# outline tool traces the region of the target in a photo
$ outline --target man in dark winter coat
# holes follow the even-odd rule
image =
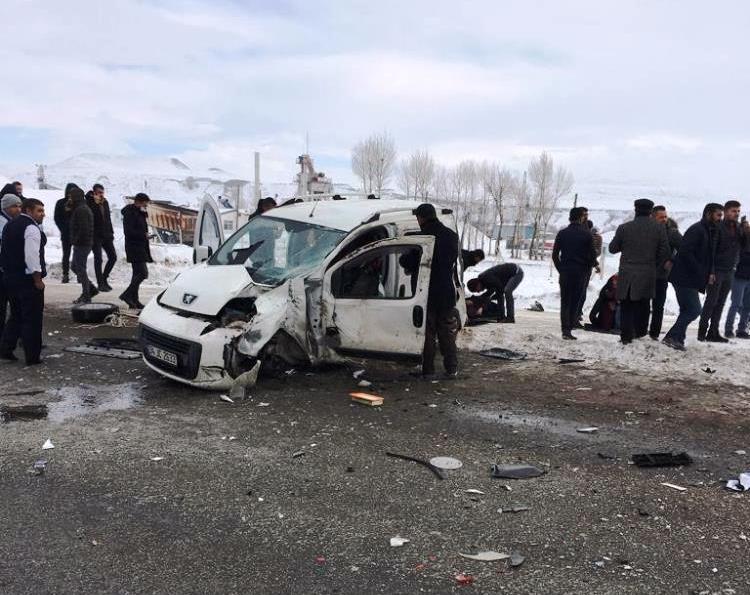
[[[128,205],[122,209],[123,227],[125,238],[125,249],[127,262],[131,263],[132,271],[131,283],[119,297],[131,308],[136,309],[141,309],[145,306],[139,301],[139,288],[142,282],[148,278],[148,270],[147,263],[153,262],[150,252],[147,216],[147,206],[150,199],[146,193],[139,193],[135,195],[133,203]]]
[[[60,233],[62,249],[62,283],[69,283],[69,277],[71,248],[69,226],[72,204],[71,206],[70,192],[79,186],[73,183],[68,183],[65,189],[64,196],[56,202],[55,206],[53,219]]]
[[[680,310],[676,321],[663,340],[664,345],[683,351],[687,328],[701,313],[701,306],[699,294],[704,292],[707,286],[715,283],[715,276],[713,272],[716,243],[717,227],[723,217],[723,206],[716,203],[709,203],[704,208],[702,219],[688,228],[683,238],[674,260],[669,279],[674,288]]]
[[[77,187],[72,189],[70,194],[71,202],[71,213],[69,225],[69,235],[72,248],[72,260],[71,269],[76,275],[77,281],[81,284],[82,294],[73,302],[77,304],[90,303],[92,297],[99,293],[88,278],[87,267],[88,256],[91,251],[93,243],[93,214],[86,203],[84,191]]]
[[[621,306],[621,342],[625,345],[631,343],[633,339],[647,335],[648,325],[649,305],[655,294],[656,270],[664,266],[670,255],[669,246],[665,227],[650,217],[654,203],[647,199],[639,199],[635,201],[635,219],[619,226],[609,246],[609,250],[611,254],[621,253],[618,280],[617,296]]]
[[[468,289],[473,293],[485,292],[483,294],[472,299],[475,305],[481,306],[483,313],[488,314],[487,309],[493,297],[497,300],[497,313],[499,322],[510,323],[515,323],[514,314],[514,301],[513,292],[523,279],[524,273],[519,265],[511,263],[504,263],[490,268],[483,272],[476,278],[470,280],[467,284]]]
[[[654,340],[658,340],[662,328],[664,308],[667,295],[669,271],[673,265],[673,259],[680,245],[682,238],[676,222],[668,217],[666,209],[662,204],[653,208],[652,217],[656,222],[665,226],[670,252],[669,258],[663,266],[657,269],[656,275],[655,294],[651,304],[651,319],[649,329],[649,336]]]
[[[42,334],[45,284],[42,279],[46,276],[45,253],[46,236],[40,228],[45,215],[43,202],[35,199],[25,199],[22,214],[7,224],[3,231],[3,243],[0,252],[0,265],[3,270],[3,278],[9,292],[11,314],[0,339],[0,358],[16,362],[17,358],[13,353],[17,347],[19,339],[23,340],[26,365],[33,365],[41,363]]]
[[[584,209],[584,224],[589,230],[592,235],[594,243],[594,252],[597,259],[601,256],[603,241],[602,237],[599,231],[588,217],[588,210],[584,207],[579,207]],[[591,278],[594,271],[599,272],[598,261],[589,269],[587,278],[585,284],[585,289],[582,293],[578,309],[576,324],[573,325],[577,328],[582,327],[583,313],[587,294],[587,290],[590,284]]]
[[[724,206],[723,220],[717,225],[716,248],[713,272],[715,276],[715,282],[708,286],[700,318],[698,330],[698,341],[725,343],[729,341],[719,334],[719,326],[724,306],[732,284],[733,273],[737,262],[740,250],[745,245],[747,236],[743,227],[739,225],[740,203],[734,200],[729,200]]]
[[[109,275],[116,262],[116,253],[114,245],[114,236],[109,203],[104,195],[104,187],[100,184],[94,184],[92,190],[86,195],[87,203],[93,214],[93,245],[94,267],[99,291],[107,292],[113,290],[108,283]],[[103,269],[102,250],[107,255],[107,262]]]
[[[22,202],[18,196],[12,193],[8,193],[0,196],[0,253],[2,250],[2,239],[3,231],[7,224],[20,215]],[[2,266],[0,264],[0,335],[1,337],[5,324],[10,296],[3,280]]]
[[[465,271],[469,268],[475,266],[481,262],[485,259],[485,252],[481,249],[469,250],[463,249],[461,250],[462,266],[462,270]]]
[[[443,360],[444,369],[447,376],[456,377],[458,367],[456,339],[460,324],[459,315],[456,309],[457,297],[456,280],[456,266],[459,255],[459,236],[440,222],[432,204],[424,203],[414,210],[422,234],[435,236],[435,240],[429,285],[426,321],[426,334],[422,365],[422,376],[431,376],[435,373],[434,360],[436,352],[436,338],[439,345]]]
[[[562,336],[566,340],[577,340],[571,333],[577,321],[578,309],[583,294],[586,290],[586,283],[591,269],[596,263],[596,258],[594,246],[594,239],[588,228],[584,223],[584,210],[579,207],[575,207],[570,210],[569,217],[570,225],[559,231],[555,239],[552,255],[554,265],[559,274],[561,301],[561,308],[560,312]]]
[[[749,339],[748,324],[750,317],[750,246],[750,242],[745,245],[740,253],[737,267],[734,274],[731,292],[731,302],[725,322],[725,336],[743,339]],[[736,333],[734,331],[734,319],[739,312],[739,321]],[[743,220],[741,225],[748,226],[747,220]]]

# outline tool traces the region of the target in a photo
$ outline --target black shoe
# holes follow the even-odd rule
[[[562,335],[562,339],[565,340],[577,340],[577,337],[573,336],[570,332],[565,333],[565,331]]]
[[[121,294],[118,298],[127,304],[129,308],[134,309],[139,309],[138,307],[138,303],[131,299],[130,296],[126,296],[125,294]]]
[[[68,284],[69,282],[69,276],[67,275],[63,275],[61,282],[63,284]]]
[[[730,338],[736,337],[733,331],[731,330],[725,330],[725,334],[724,332],[725,337]]]
[[[699,328],[698,332],[697,339],[700,343],[706,341],[707,329],[703,329]]]
[[[0,352],[0,359],[6,360],[9,361],[18,361],[18,358],[11,352]]]
[[[750,334],[744,331],[738,331],[735,336],[740,339],[750,339]]]
[[[458,374],[458,370],[454,370],[450,371],[445,371],[443,375],[444,379],[453,379],[457,378]]]
[[[649,336],[652,340],[657,341],[659,340],[659,335],[650,334]]]
[[[664,345],[676,350],[681,351],[686,351],[684,344],[668,336],[666,336],[662,341]]]
[[[112,287],[105,281],[106,282],[99,283],[98,286],[98,291],[101,292],[108,292],[112,291]]]
[[[578,329],[584,329],[584,325],[580,322],[577,322],[573,324],[573,328]]]
[[[141,309],[141,310],[145,308],[145,305],[143,304],[138,300],[137,299],[134,303],[136,304],[137,309]]]
[[[77,298],[73,301],[73,304],[79,305],[80,304],[87,304],[91,302],[91,297],[83,294]]]
[[[99,294],[99,289],[95,286],[92,284],[90,287],[90,298],[92,298]]]
[[[514,318],[504,317],[497,322],[504,323],[508,323],[513,324],[515,323],[515,319]]]
[[[25,363],[26,366],[32,366],[41,364],[43,360],[39,359],[34,359],[36,360],[27,360]]]
[[[706,340],[707,342],[718,343],[729,343],[728,339],[723,337],[717,332],[715,333],[710,333],[706,336]]]
[[[631,339],[622,339],[621,337],[620,343],[623,345],[628,345],[632,344],[633,340]]]

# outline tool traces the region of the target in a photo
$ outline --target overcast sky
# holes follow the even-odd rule
[[[750,149],[750,50],[750,6],[747,2],[663,1],[389,1],[204,0],[191,2],[131,0],[0,0],[0,18],[4,31],[0,54],[4,83],[0,99],[0,164],[53,163],[79,152],[178,156],[193,166],[220,166],[250,176],[252,150],[263,151],[265,177],[285,180],[293,174],[295,156],[303,151],[307,131],[316,164],[342,182],[351,179],[350,148],[367,133],[386,129],[395,137],[400,153],[426,147],[446,165],[465,158],[496,159],[521,169],[531,156],[546,148],[581,180],[604,179],[740,193],[750,191],[746,173]]]

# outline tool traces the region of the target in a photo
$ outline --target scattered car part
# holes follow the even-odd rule
[[[742,492],[750,490],[750,470],[740,474],[738,479],[732,479],[727,481],[726,487],[731,490],[735,491]]]
[[[429,462],[423,459],[418,458],[407,455],[399,454],[398,453],[386,452],[386,456],[400,459],[417,463],[425,467],[434,473],[441,480],[445,479],[445,476],[441,469],[433,465]]]
[[[43,445],[42,448],[44,450],[54,449],[55,447],[51,440],[52,439],[47,439]]]
[[[232,398],[225,394],[221,394],[219,397],[220,400],[226,402],[233,404],[234,404],[234,400]]]
[[[510,558],[510,567],[517,567],[522,565],[525,560],[524,556],[517,552],[512,552]]]
[[[119,312],[119,307],[115,304],[99,302],[90,302],[92,303],[74,305],[71,309],[72,320],[79,323],[92,324],[98,324],[104,322],[107,317],[111,315]]]
[[[465,493],[478,495],[482,495],[486,494],[482,491],[477,489],[472,489],[474,488],[470,489],[466,489],[465,492]]]
[[[351,400],[358,403],[370,406],[381,406],[384,401],[383,397],[378,396],[359,392],[355,392],[350,394]]]
[[[372,386],[372,382],[365,380],[360,380],[357,386],[361,388],[368,388],[368,387]]]
[[[498,509],[497,513],[515,513],[522,512],[530,510],[530,507],[523,505],[516,505],[509,508],[502,508]]]
[[[453,470],[461,468],[463,464],[461,460],[451,457],[438,456],[440,457],[434,457],[429,460],[430,464],[440,469],[445,470]]]
[[[454,576],[455,581],[460,585],[470,585],[474,583],[474,578],[472,575],[464,573],[459,573]]]
[[[527,359],[528,354],[524,352],[520,352],[498,347],[480,350],[479,354],[486,357],[510,361],[519,361]]]
[[[492,467],[492,477],[495,478],[522,479],[538,477],[545,474],[545,471],[535,466],[523,464],[512,464],[502,465],[494,464]]]
[[[461,557],[473,560],[480,561],[495,561],[507,559],[511,557],[509,554],[492,551],[483,551],[476,554],[472,554],[458,553]]]
[[[88,340],[86,344],[99,347],[106,347],[116,349],[129,350],[141,352],[141,344],[137,339],[116,337],[95,337]]]
[[[24,420],[41,419],[46,417],[48,412],[47,405],[0,405],[0,421],[7,422],[19,420]]]
[[[410,540],[408,539],[397,536],[390,538],[390,546],[393,547],[401,547],[405,544],[410,542]]]
[[[586,360],[584,359],[561,358],[560,358],[558,360],[559,365],[560,364],[564,364],[581,363],[585,363]]]
[[[577,428],[576,432],[581,433],[587,433],[589,434],[598,432],[599,428],[595,427],[591,426],[593,427],[587,427]]]
[[[662,482],[661,485],[662,485],[681,492],[687,491],[687,488],[674,484],[666,482]]]
[[[658,467],[681,466],[688,465],[693,462],[691,458],[685,451],[677,454],[671,453],[652,453],[634,454],[631,458],[635,465],[641,467]]]
[[[102,347],[86,344],[84,345],[77,345],[64,348],[64,351],[89,355],[94,355],[119,359],[131,360],[140,359],[142,356],[140,351],[136,351],[121,349],[117,349],[106,347]]]
[[[41,475],[45,473],[48,462],[46,459],[40,459],[35,461],[31,468],[29,469],[29,473],[37,476]]]

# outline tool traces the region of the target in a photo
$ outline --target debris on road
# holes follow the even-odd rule
[[[47,439],[43,445],[42,448],[44,450],[54,449],[55,447],[51,440],[52,439]]]
[[[750,490],[750,470],[740,474],[737,479],[732,479],[727,481],[726,487],[731,490],[739,492],[742,492]]]
[[[428,461],[407,455],[397,454],[399,453],[386,452],[386,456],[387,456],[417,463],[429,469],[441,480],[445,479],[445,476],[441,469],[433,465]]]
[[[510,567],[518,567],[523,564],[525,560],[524,556],[517,552],[513,552],[510,557]]]
[[[476,554],[458,553],[461,557],[473,560],[480,561],[496,561],[511,558],[511,555],[494,551],[483,551]]]
[[[471,574],[460,573],[454,576],[455,581],[460,585],[470,585],[474,583],[474,578]]]
[[[358,380],[359,379],[365,374],[366,370],[362,369],[360,370],[358,370],[353,373],[353,378]]]
[[[219,397],[219,399],[225,402],[231,403],[234,404],[234,400],[229,396],[225,394],[221,394]]]
[[[535,300],[534,303],[527,308],[528,311],[540,312],[544,312],[545,311],[542,304],[538,301]]]
[[[399,536],[395,536],[395,537],[390,538],[390,546],[393,547],[401,547],[405,544],[410,542],[410,540]]]
[[[357,386],[361,388],[366,388],[372,386],[372,382],[365,380],[360,380]]]
[[[482,491],[477,489],[466,489],[465,492],[466,493],[471,494],[482,495],[486,494]]]
[[[62,351],[84,354],[100,356],[119,359],[132,360],[136,360],[142,358],[142,353],[138,351],[94,345],[88,343],[83,345],[77,345],[66,347]]]
[[[164,460],[164,457],[160,456],[155,456],[157,457],[151,457],[150,460],[156,462]]]
[[[434,457],[429,460],[430,464],[440,469],[447,470],[455,470],[460,468],[464,465],[461,460],[451,457],[447,457],[442,456],[438,457]]]
[[[305,455],[306,453],[306,451],[302,450],[300,450],[295,452],[291,455],[292,457],[293,458],[298,458]]]
[[[41,419],[47,417],[48,411],[46,405],[43,404],[39,405],[0,405],[0,421],[7,422],[19,420],[24,420]]]
[[[351,400],[358,403],[370,406],[381,406],[384,401],[383,397],[366,393],[354,392],[350,394]]]
[[[31,468],[29,469],[29,473],[37,476],[41,475],[45,473],[48,461],[45,459],[40,459],[35,461]]]
[[[558,360],[559,365],[560,364],[564,364],[581,363],[585,363],[586,360],[584,359],[561,358],[560,358]]]
[[[261,402],[259,403],[258,403],[257,407],[266,407],[270,406],[270,403],[268,402]]]
[[[746,451],[744,450],[736,450],[735,449],[734,454],[741,455],[746,455]]]
[[[641,467],[659,467],[680,466],[689,465],[693,462],[691,457],[685,451],[677,454],[671,453],[645,453],[632,455],[631,459],[636,466]]]
[[[687,491],[687,488],[674,484],[666,482],[664,482],[660,484],[662,485],[681,492]]]
[[[523,505],[518,505],[508,508],[500,508],[496,511],[501,514],[506,513],[516,513],[520,512],[529,511],[530,507]]]
[[[599,452],[597,452],[597,456],[602,459],[607,460],[614,460],[616,457],[613,455],[605,453]]]
[[[576,432],[581,433],[594,433],[598,432],[599,428],[597,427],[584,427],[580,428],[577,428]]]
[[[537,477],[544,475],[545,471],[537,467],[531,465],[519,464],[500,465],[494,464],[491,469],[493,478],[523,479]]]
[[[498,347],[490,348],[479,351],[479,354],[486,357],[510,361],[518,361],[525,360],[528,355],[526,352],[521,352]]]
[[[716,369],[713,369],[707,366],[707,367],[702,369],[702,371],[708,374],[714,374],[716,371]]]

